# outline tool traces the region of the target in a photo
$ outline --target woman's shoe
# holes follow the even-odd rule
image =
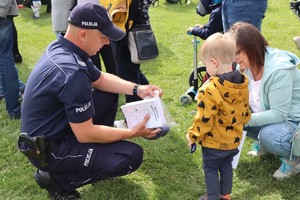
[[[280,159],[282,163],[278,170],[276,170],[272,177],[278,180],[282,180],[288,178],[289,178],[296,175],[300,173],[300,162],[299,158],[295,161],[290,161],[282,158]]]

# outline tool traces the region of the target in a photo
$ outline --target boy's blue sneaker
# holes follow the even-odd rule
[[[251,151],[248,152],[247,155],[250,156],[254,157],[261,156],[265,155],[267,153],[262,147],[261,149],[261,144],[260,146],[259,142],[254,142],[252,146]]]
[[[161,137],[162,137],[166,136],[170,129],[169,125],[162,125],[164,126],[159,128],[161,129],[157,134],[157,135],[151,138],[145,138],[151,140],[155,140]]]
[[[272,175],[274,179],[281,180],[294,176],[300,173],[300,160],[298,159],[295,161],[290,161],[282,158],[280,159],[282,163],[279,169],[275,171],[276,172]]]

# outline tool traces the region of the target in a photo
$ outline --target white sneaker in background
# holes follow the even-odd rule
[[[300,36],[297,36],[293,38],[294,41],[298,49],[300,50]]]
[[[127,129],[128,127],[126,122],[124,121],[126,120],[118,120],[114,121],[114,127],[120,128],[124,128]]]

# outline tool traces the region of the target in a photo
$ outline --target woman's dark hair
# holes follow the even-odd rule
[[[236,41],[237,48],[239,48],[243,51],[245,52],[248,57],[251,67],[254,71],[259,72],[263,69],[261,68],[264,64],[264,59],[266,51],[266,47],[269,45],[267,41],[258,29],[254,26],[248,23],[244,22],[237,22],[227,31],[233,34]]]

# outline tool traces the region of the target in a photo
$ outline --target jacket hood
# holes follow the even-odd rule
[[[228,102],[233,103],[237,102],[240,98],[244,98],[245,93],[248,93],[248,80],[245,75],[236,70],[233,71],[228,73],[226,73],[222,74],[215,77],[211,77],[211,80],[218,89],[220,92],[223,99]]]

